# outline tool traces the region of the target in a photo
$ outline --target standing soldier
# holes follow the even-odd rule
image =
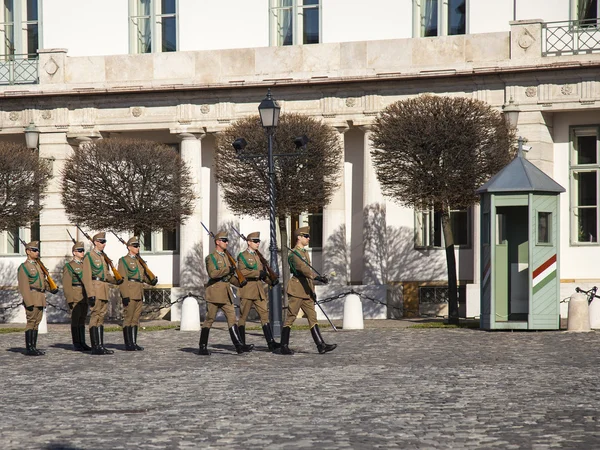
[[[64,266],[62,278],[63,289],[67,303],[71,312],[71,330],[73,345],[76,351],[88,351],[92,349],[85,343],[85,322],[88,310],[88,306],[83,284],[83,259],[85,250],[83,242],[76,242],[72,248],[73,259]]]
[[[153,282],[149,277],[140,263],[137,256],[140,250],[140,245],[138,237],[134,236],[127,241],[128,254],[120,259],[118,265],[118,271],[122,275],[124,282],[119,286],[123,304],[123,333],[126,349],[128,351],[143,350],[144,348],[136,344],[140,317],[142,311],[144,292],[144,282],[155,285],[157,280]]]
[[[319,281],[325,284],[329,281],[324,276],[315,276],[314,271],[310,268],[311,260],[306,248],[310,240],[309,227],[302,227],[295,230],[296,245],[289,255],[288,260],[292,276],[287,285],[288,302],[287,315],[282,331],[281,342],[281,354],[294,354],[289,347],[289,341],[291,328],[301,308],[308,320],[312,336],[319,352],[324,353],[334,350],[337,346],[336,344],[326,344],[321,336],[314,304],[316,297],[313,280]]]
[[[222,231],[215,236],[215,250],[205,258],[205,263],[209,279],[206,289],[205,296],[207,304],[207,310],[206,319],[202,326],[199,347],[199,355],[210,355],[207,346],[210,329],[215,319],[219,308],[222,310],[226,317],[229,329],[231,339],[235,347],[238,354],[245,352],[250,352],[254,346],[252,345],[245,345],[240,339],[238,326],[236,322],[236,316],[233,304],[233,294],[230,286],[230,282],[234,275],[236,267],[230,263],[229,259],[225,253],[228,245],[228,238],[226,232]]]
[[[112,354],[115,352],[104,347],[104,318],[107,312],[108,307],[109,289],[109,283],[114,283],[114,278],[104,263],[103,252],[106,245],[105,233],[101,232],[93,236],[92,240],[94,248],[85,254],[83,265],[83,284],[88,297],[88,302],[91,309],[89,328],[92,347],[92,354],[100,355],[107,354]]]
[[[45,352],[37,349],[38,328],[43,316],[43,310],[46,305],[45,291],[48,287],[41,270],[37,263],[39,256],[39,241],[33,241],[25,245],[27,260],[18,267],[18,285],[21,296],[22,295],[25,308],[27,321],[25,334],[26,346],[26,355],[33,356],[45,355]]]
[[[238,296],[240,299],[240,310],[239,329],[240,339],[245,345],[245,328],[246,320],[253,305],[259,315],[263,331],[269,350],[273,351],[281,346],[274,340],[268,316],[268,303],[265,289],[267,277],[267,272],[256,253],[260,243],[260,232],[252,232],[247,237],[247,242],[248,246],[247,250],[239,254],[238,259],[238,267],[243,275],[246,277],[247,283],[245,286],[238,289]]]

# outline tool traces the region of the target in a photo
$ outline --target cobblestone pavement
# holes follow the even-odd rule
[[[464,448],[497,449],[600,448],[599,401],[600,333],[532,332],[487,332],[465,329],[414,329],[386,325],[359,331],[322,330],[326,341],[339,344],[334,352],[319,356],[307,330],[292,330],[291,345],[299,353],[290,357],[268,353],[259,331],[249,331],[247,340],[258,345],[255,352],[238,356],[234,351],[226,329],[221,324],[210,332],[211,357],[197,356],[198,333],[173,330],[140,332],[139,342],[147,348],[142,352],[124,352],[121,332],[106,333],[107,346],[116,349],[113,356],[94,356],[70,351],[68,331],[64,327],[39,337],[39,347],[47,350],[47,356],[35,358],[22,355],[23,333],[0,335],[0,374],[3,385],[0,406],[0,449],[130,449],[263,448]]]

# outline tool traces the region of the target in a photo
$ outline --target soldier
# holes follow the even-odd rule
[[[120,259],[118,265],[118,271],[122,276],[124,281],[120,286],[120,290],[123,306],[123,333],[126,349],[128,351],[143,350],[144,348],[136,344],[140,317],[142,311],[144,292],[144,283],[156,285],[157,279],[151,280],[140,263],[137,256],[140,250],[140,245],[138,237],[134,236],[127,241],[128,254]]]
[[[99,355],[112,354],[115,352],[104,347],[104,318],[107,312],[108,307],[109,289],[109,283],[114,283],[114,278],[105,264],[103,256],[103,251],[106,245],[105,233],[101,232],[93,236],[92,240],[95,247],[85,254],[83,265],[83,284],[88,297],[88,302],[91,309],[89,328],[92,347],[92,354]]]
[[[27,321],[25,334],[26,348],[26,355],[31,356],[40,356],[45,354],[45,352],[37,349],[38,328],[43,316],[43,310],[46,305],[45,291],[49,287],[37,262],[39,255],[39,241],[33,241],[25,245],[27,260],[18,267],[18,285],[21,296],[22,295],[25,308]]]
[[[328,283],[328,278],[321,276],[315,276],[314,271],[308,266],[312,263],[306,248],[310,240],[309,227],[302,227],[295,230],[296,245],[289,255],[288,260],[292,276],[287,285],[288,302],[287,315],[282,331],[281,342],[281,354],[290,355],[294,353],[289,347],[289,341],[291,328],[301,308],[308,320],[312,336],[319,352],[324,353],[334,350],[337,346],[336,344],[326,344],[321,336],[314,304],[316,297],[313,280],[319,281],[325,284]]]
[[[259,258],[256,253],[260,243],[260,232],[252,232],[247,237],[247,242],[248,246],[247,250],[239,254],[237,263],[240,271],[246,277],[247,283],[245,286],[238,289],[238,296],[240,299],[240,317],[238,322],[239,328],[240,339],[245,345],[245,328],[246,320],[250,311],[253,306],[259,315],[263,331],[269,350],[273,351],[281,346],[274,339],[269,321],[267,296],[265,290],[267,275],[266,269]]]
[[[219,308],[222,310],[226,317],[229,329],[231,339],[235,347],[238,354],[245,352],[250,352],[254,346],[242,343],[239,336],[239,330],[236,321],[236,316],[233,304],[233,294],[230,286],[230,282],[234,275],[236,267],[231,264],[225,252],[226,252],[228,241],[227,232],[221,231],[215,237],[215,250],[205,258],[205,264],[209,278],[210,278],[206,288],[205,297],[207,304],[207,310],[206,319],[202,326],[199,347],[199,355],[210,355],[207,346],[210,329],[214,321]]]
[[[62,278],[63,289],[67,303],[71,312],[71,330],[73,345],[76,351],[90,351],[92,348],[87,345],[85,341],[85,322],[88,310],[87,298],[84,291],[83,282],[83,259],[85,250],[83,242],[76,242],[72,247],[72,251],[73,259],[64,266]]]

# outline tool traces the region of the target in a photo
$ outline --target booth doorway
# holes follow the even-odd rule
[[[505,206],[496,208],[495,275],[495,321],[527,321],[529,312],[529,240],[528,206]]]

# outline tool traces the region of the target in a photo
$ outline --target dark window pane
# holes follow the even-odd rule
[[[597,229],[598,231],[597,222],[597,208],[587,208],[585,209],[580,209],[577,211],[578,217],[578,242],[597,242]]]
[[[303,5],[319,5],[319,0],[304,0],[303,3]]]
[[[161,9],[158,14],[175,14],[176,12],[176,0],[161,0]]]
[[[424,2],[422,8],[422,36],[425,37],[434,36],[438,36],[438,0],[423,0]]]
[[[170,17],[168,18],[162,18],[162,52],[172,52],[176,51],[176,17]]]
[[[28,24],[27,27],[27,54],[33,57],[37,57],[38,43],[39,42],[38,37],[38,24]]]
[[[151,233],[149,232],[143,232],[140,237],[141,244],[144,251],[152,251],[152,244]]]
[[[442,247],[442,212],[435,212],[434,214],[433,245],[435,247]]]
[[[163,229],[162,250],[165,251],[175,251],[177,248],[177,234],[175,230],[171,230]]]
[[[314,44],[319,43],[319,10],[316,8],[311,8],[309,9],[304,9],[303,14],[303,44]]]
[[[577,184],[577,206],[597,206],[597,185],[596,172],[580,172],[575,174],[575,180]]]
[[[318,248],[322,247],[323,243],[323,218],[322,214],[310,214],[308,217],[308,224],[310,227],[310,246],[314,248]]]
[[[27,14],[26,12],[27,21],[37,21],[38,19],[38,0],[27,0]]]
[[[597,140],[596,136],[577,136],[577,164],[595,164],[597,161]]]
[[[462,35],[466,33],[466,0],[448,0],[448,35]]]
[[[454,243],[456,245],[460,245],[465,246],[469,245],[469,231],[470,229],[468,221],[469,215],[467,211],[459,211],[451,212],[450,215],[451,227],[453,235]]]
[[[20,249],[19,232],[18,227],[17,229],[9,230],[7,232],[7,249],[6,253],[19,253]]]
[[[598,0],[579,0],[578,11],[578,20],[584,20],[592,22],[598,17]]]
[[[550,234],[551,212],[538,212],[538,222],[537,243],[550,243]]]
[[[141,19],[134,19],[134,24],[138,49],[138,53],[152,53],[151,34],[151,22],[149,18],[143,18]]]

